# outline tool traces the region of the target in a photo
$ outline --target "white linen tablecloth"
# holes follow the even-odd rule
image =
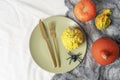
[[[29,47],[29,39],[32,31],[38,23],[39,19],[43,19],[53,15],[65,15],[65,13],[67,10],[67,9],[64,4],[64,0],[0,0],[0,80],[50,80],[53,75],[55,74],[51,73],[50,73],[42,69],[38,66],[36,64],[33,60],[30,54]]]

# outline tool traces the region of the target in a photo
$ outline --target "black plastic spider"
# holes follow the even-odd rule
[[[80,63],[82,59],[78,56],[82,55],[80,53],[76,54],[72,54],[71,50],[70,52],[69,50],[68,55],[70,55],[70,57],[66,59],[69,60],[70,58],[69,64],[71,64],[72,60],[74,62],[79,61]]]

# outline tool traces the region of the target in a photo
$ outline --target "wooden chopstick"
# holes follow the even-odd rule
[[[54,48],[55,56],[58,68],[59,67],[61,67],[59,54],[57,47],[57,43],[55,38],[53,38]]]
[[[57,44],[56,37],[55,24],[53,23],[51,23],[50,30],[50,34],[52,38],[54,47],[54,51],[55,57],[57,64],[58,67],[61,67],[60,60],[59,51],[58,53],[58,48]]]

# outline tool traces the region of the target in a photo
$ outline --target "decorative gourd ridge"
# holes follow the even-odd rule
[[[110,17],[108,16],[112,13],[110,9],[105,9],[103,12],[98,15],[95,19],[95,24],[97,29],[102,30],[106,30],[104,29],[108,28],[109,24],[110,26],[111,21]]]

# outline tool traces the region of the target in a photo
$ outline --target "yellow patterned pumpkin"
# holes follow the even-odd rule
[[[106,29],[110,24],[111,23],[111,19],[109,17],[110,14],[112,13],[110,9],[107,9],[105,10],[95,18],[95,24],[97,29],[102,30]]]
[[[63,32],[61,37],[63,45],[64,45],[66,49],[71,50],[78,48],[81,43],[83,43],[84,39],[84,37],[82,31],[81,31],[77,28],[69,28],[71,27],[68,28]]]

